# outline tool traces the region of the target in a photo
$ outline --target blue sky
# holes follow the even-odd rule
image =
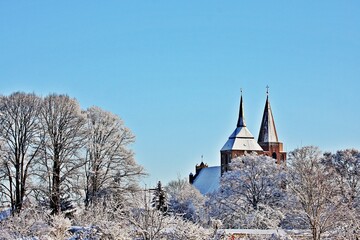
[[[306,145],[318,145],[322,150],[331,151],[347,148],[360,148],[360,93],[360,1],[214,1],[208,0],[186,1],[0,1],[0,93],[5,95],[15,91],[35,92],[41,96],[51,92],[66,93],[78,99],[83,109],[95,105],[119,115],[138,138],[133,146],[138,162],[146,168],[151,177],[143,182],[153,186],[158,180],[166,182],[179,176],[186,177],[204,155],[204,161],[211,165],[219,165],[220,149],[236,126],[240,89],[243,89],[245,115],[248,127],[257,139],[266,96],[266,85],[270,85],[270,99],[279,136],[287,151]]]

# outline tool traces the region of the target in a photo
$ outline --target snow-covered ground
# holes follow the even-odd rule
[[[10,209],[8,209],[0,211],[0,221],[6,219],[9,215],[10,217],[11,212]]]

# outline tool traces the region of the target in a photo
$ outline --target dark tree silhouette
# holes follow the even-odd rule
[[[154,190],[154,196],[152,200],[152,206],[158,210],[165,213],[166,211],[167,213],[167,207],[168,209],[167,202],[167,198],[166,193],[162,186],[161,182],[159,181],[156,188]]]

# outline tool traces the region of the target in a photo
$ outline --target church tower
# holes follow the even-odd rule
[[[267,96],[264,111],[260,129],[258,140],[259,145],[261,146],[264,151],[264,154],[272,157],[277,160],[275,161],[279,164],[286,161],[286,152],[283,151],[283,143],[279,142],[277,133],[273,116],[270,104],[268,86],[267,89]]]
[[[242,92],[241,94],[239,111],[239,115],[236,128],[220,151],[221,159],[221,175],[228,170],[228,166],[231,160],[232,159],[245,154],[246,153],[255,152],[259,154],[263,154],[263,150],[261,146],[257,143],[253,136],[247,128],[246,126],[244,114],[243,103]]]

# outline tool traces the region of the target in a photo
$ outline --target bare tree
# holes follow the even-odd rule
[[[85,169],[86,177],[86,184],[85,188],[86,196],[85,202],[88,204],[98,197],[116,191],[130,191],[134,189],[134,185],[140,176],[144,175],[144,169],[135,162],[134,157],[134,153],[129,149],[129,145],[134,142],[135,137],[118,116],[109,112],[103,110],[97,107],[92,107],[87,110],[87,132],[86,159]]]
[[[16,211],[20,211],[22,207],[25,196],[29,193],[28,184],[30,175],[31,167],[39,149],[39,136],[40,132],[39,125],[39,112],[41,99],[34,94],[29,94],[19,92],[6,96],[0,98],[0,131],[1,149],[0,176],[2,176],[2,180],[0,188],[7,197],[10,202],[11,208]]]
[[[85,125],[85,116],[76,100],[64,95],[52,94],[44,98],[41,110],[41,121],[43,132],[41,155],[38,166],[38,175],[42,186],[38,188],[39,192],[39,196],[43,197],[45,201],[48,201],[53,214],[61,212],[61,202],[71,194],[75,194],[79,191],[79,187],[75,184],[79,177],[79,170],[84,164],[84,160],[81,156],[81,151],[84,145],[86,136]]]
[[[322,156],[320,151],[317,147],[311,146],[293,150],[290,154],[288,170],[288,187],[294,199],[292,207],[292,212],[299,211],[302,215],[303,224],[309,225],[314,240],[320,239],[321,235],[329,230],[333,231],[343,223],[344,223],[345,217],[343,213],[346,212],[340,196],[340,186],[336,182],[334,176],[336,172],[322,164]]]

